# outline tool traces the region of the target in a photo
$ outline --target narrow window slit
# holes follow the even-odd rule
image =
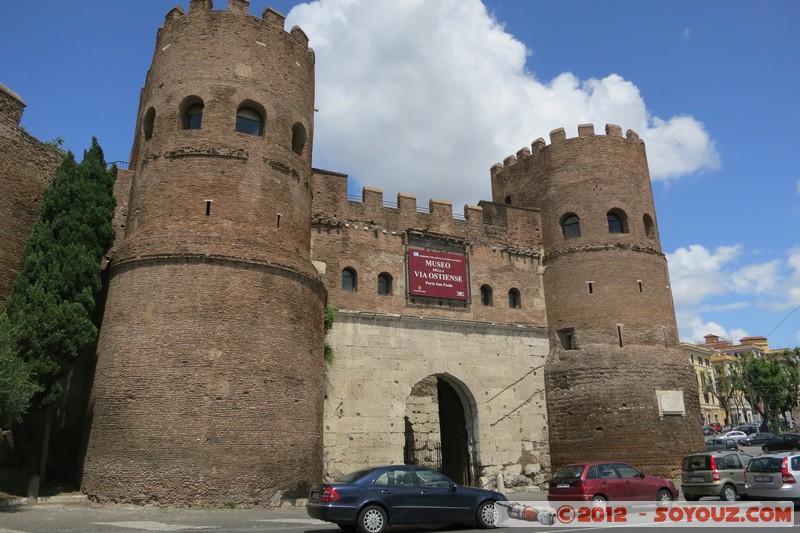
[[[639,291],[641,294],[643,291],[643,284],[641,280],[637,280]]]
[[[589,281],[591,282],[587,282],[588,290],[589,294],[593,294],[593,282]]]
[[[205,200],[205,214],[206,216],[210,216],[211,210],[211,205],[213,201],[214,200]]]
[[[623,341],[622,336],[621,325],[617,325],[617,329],[619,344],[620,347],[623,347]]]
[[[280,228],[282,215],[283,214],[277,213],[276,222],[276,227],[279,228]]]

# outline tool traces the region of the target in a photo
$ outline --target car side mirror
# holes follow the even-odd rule
[[[643,471],[639,473],[639,477],[644,478],[646,477],[646,475]]]
[[[454,483],[451,483],[451,491],[455,492],[458,487],[458,484]]]

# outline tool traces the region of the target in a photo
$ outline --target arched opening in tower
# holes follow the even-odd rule
[[[475,477],[472,458],[474,445],[472,417],[468,416],[470,406],[461,399],[467,396],[462,385],[442,375],[431,375],[418,382],[413,388],[406,402],[404,459],[406,464],[417,464],[431,467],[441,472],[460,484],[471,485]]]

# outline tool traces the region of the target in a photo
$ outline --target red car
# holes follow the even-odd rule
[[[548,502],[567,501],[591,501],[595,503],[610,501],[655,501],[666,503],[673,501],[678,497],[678,490],[671,481],[658,477],[648,476],[628,464],[615,462],[589,462],[585,463],[565,465],[559,468],[553,478],[549,480]]]

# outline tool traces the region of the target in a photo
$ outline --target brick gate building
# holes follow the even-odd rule
[[[284,31],[284,16],[267,8],[260,18],[248,14],[248,0],[229,0],[228,10],[213,11],[211,0],[191,0],[188,14],[178,7],[167,13],[142,93],[129,171],[118,184],[119,232],[108,269],[108,294],[97,353],[82,490],[100,501],[129,501],[176,505],[265,505],[303,494],[310,483],[371,464],[413,462],[434,465],[458,481],[478,486],[543,484],[553,466],[574,460],[625,459],[653,473],[674,474],[682,454],[702,444],[696,381],[680,350],[665,255],[661,251],[644,144],[635,133],[609,124],[601,135],[585,124],[574,139],[557,130],[491,168],[492,198],[464,206],[463,218],[444,200],[419,207],[413,194],[386,200],[380,190],[366,187],[359,198],[348,198],[346,174],[313,168],[314,55],[301,28]],[[334,327],[325,336],[322,316],[327,305],[336,311]]]

